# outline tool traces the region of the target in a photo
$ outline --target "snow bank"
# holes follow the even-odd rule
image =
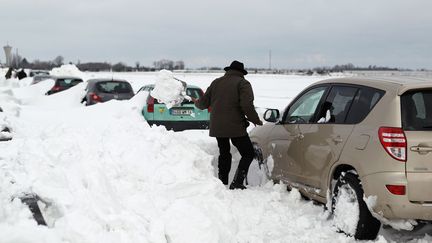
[[[23,86],[19,79],[16,78],[6,79],[2,76],[1,78],[0,76],[0,90],[5,89],[5,87],[9,87],[7,88],[14,87],[19,87]]]
[[[7,144],[7,153],[2,153],[1,168],[1,198],[6,200],[22,193],[36,193],[51,205],[49,210],[57,212],[48,217],[52,228],[49,234],[60,242],[66,241],[79,242],[119,242],[123,239],[127,239],[122,242],[144,242],[150,234],[156,242],[165,242],[167,233],[174,240],[184,235],[165,229],[159,232],[158,224],[167,221],[174,223],[182,219],[168,216],[178,211],[191,212],[196,211],[196,220],[189,223],[191,232],[187,237],[199,237],[206,242],[218,242],[211,239],[216,233],[200,235],[194,235],[193,231],[202,232],[199,230],[201,219],[207,219],[204,208],[184,204],[190,196],[197,203],[205,199],[207,193],[225,189],[213,176],[210,156],[200,150],[197,146],[183,142],[180,138],[171,137],[169,132],[163,129],[150,129],[137,114],[127,115],[123,112],[126,107],[118,101],[103,105],[100,113],[89,117],[87,121],[70,119],[78,114],[82,119],[93,110],[79,109],[66,116],[55,118],[55,114],[46,114],[46,120],[33,120],[34,126],[40,129],[20,129],[14,140]],[[37,235],[41,234],[37,227],[30,228],[29,214],[22,207],[8,208],[9,212],[0,219],[0,234],[3,242],[12,242],[16,239],[4,234],[12,221],[15,227],[26,222],[26,234]],[[194,153],[183,153],[190,148]],[[167,217],[159,218],[167,211]],[[105,113],[108,109],[116,112]]]

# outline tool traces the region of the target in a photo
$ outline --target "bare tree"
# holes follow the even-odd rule
[[[162,59],[163,60],[155,61],[153,64],[155,68],[155,69],[159,70],[163,69],[172,70],[174,69],[174,62],[172,60]]]
[[[53,64],[56,66],[60,66],[64,64],[64,60],[63,56],[60,55],[58,56],[53,60]]]
[[[183,70],[185,69],[185,65],[183,61],[181,59],[180,61],[176,61],[174,67],[175,70]]]

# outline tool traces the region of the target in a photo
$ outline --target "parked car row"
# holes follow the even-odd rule
[[[267,157],[272,157],[274,165],[270,178],[276,181],[281,181],[299,189],[304,196],[330,206],[334,217],[354,218],[353,225],[347,225],[345,220],[334,220],[339,230],[358,239],[375,239],[381,226],[380,219],[387,223],[391,220],[420,220],[428,223],[432,222],[432,85],[429,80],[403,77],[399,78],[351,78],[333,79],[319,82],[308,87],[289,104],[283,113],[271,108],[265,112],[264,118],[268,123],[261,127],[254,128],[250,135],[256,149],[257,158],[264,164]]]
[[[150,91],[154,89],[154,85],[147,85],[140,88],[138,92],[147,91],[148,95],[146,99],[146,103],[142,110],[142,114],[147,121],[149,125],[160,125],[164,126],[169,130],[179,131],[187,129],[209,129],[210,109],[206,110],[201,110],[195,107],[192,101],[185,100],[178,106],[168,109],[166,105],[159,102],[151,96]],[[85,95],[80,102],[87,106],[105,102],[111,100],[127,100],[133,97],[135,94],[131,85],[126,80],[116,79],[89,79],[85,89]],[[84,81],[80,77],[55,76],[40,76],[42,78],[49,78],[54,80],[54,84],[52,88],[45,95],[51,95],[68,89]],[[188,85],[186,89],[186,95],[198,99],[203,95],[203,91],[198,86]],[[37,74],[34,78],[39,77]]]

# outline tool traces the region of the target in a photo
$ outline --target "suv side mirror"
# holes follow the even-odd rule
[[[264,114],[263,117],[265,121],[274,123],[277,122],[280,117],[280,113],[278,109],[267,109]]]

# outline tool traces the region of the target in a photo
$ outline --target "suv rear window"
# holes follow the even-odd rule
[[[82,82],[82,80],[78,79],[58,79],[57,81],[57,85],[61,87],[71,87],[77,85],[77,84]]]
[[[132,92],[132,88],[131,87],[128,83],[124,82],[111,81],[107,81],[105,82],[100,82],[96,84],[96,87],[98,91],[105,93],[130,93]]]
[[[417,131],[432,130],[432,90],[417,90],[404,93],[401,97],[402,126],[404,130],[413,131]]]

